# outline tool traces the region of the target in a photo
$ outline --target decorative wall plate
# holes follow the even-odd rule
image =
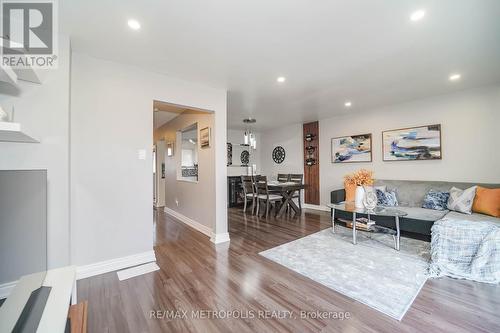
[[[283,147],[279,146],[278,146],[274,148],[272,153],[272,157],[275,163],[280,164],[284,161],[285,157],[285,150]]]
[[[250,156],[249,152],[247,150],[243,150],[240,156],[240,158],[241,164],[245,166],[248,165]]]
[[[316,159],[312,158],[308,158],[307,160],[306,158],[306,165],[308,166],[312,166],[316,164]]]
[[[227,143],[227,164],[228,166],[232,165],[233,146],[231,143]]]
[[[305,135],[305,141],[308,141],[309,142],[314,140],[315,136],[314,134],[310,133],[309,133]]]

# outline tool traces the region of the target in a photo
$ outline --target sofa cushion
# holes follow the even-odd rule
[[[437,210],[444,211],[442,210],[447,210],[447,203],[450,196],[450,192],[442,192],[431,189],[427,194],[424,199],[424,201],[422,205],[422,208],[432,209]]]
[[[500,217],[500,188],[494,189],[489,189],[478,186],[476,192],[476,196],[474,200],[472,211],[496,217]]]
[[[398,206],[398,203],[396,195],[394,191],[388,191],[390,192],[382,191],[376,188],[377,203],[378,205],[391,207],[396,206]]]
[[[480,222],[500,228],[500,218],[498,218],[491,216],[477,213],[473,213],[469,215],[464,214],[457,212],[451,211],[446,215],[448,219],[459,220],[466,220],[471,222],[472,223]]]
[[[456,211],[461,213],[470,214],[472,213],[472,206],[476,191],[477,186],[473,186],[464,190],[454,187],[450,188],[450,196],[448,200],[447,207],[450,210]]]
[[[386,185],[388,190],[396,190],[399,203],[399,205],[421,207],[423,203],[423,200],[427,192],[431,189],[447,192],[453,187],[465,189],[475,185],[478,185],[487,188],[500,188],[500,184],[465,183],[459,182],[426,181],[398,180],[386,180],[376,179],[374,185]]]
[[[416,219],[414,220],[436,221],[440,219],[446,215],[450,211],[446,210],[436,210],[417,207],[404,207],[400,206],[395,209],[406,212],[408,215],[404,218]]]

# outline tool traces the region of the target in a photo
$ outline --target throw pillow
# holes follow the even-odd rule
[[[392,207],[394,206],[398,206],[398,202],[395,191],[389,191],[387,192],[376,189],[377,201],[378,205],[384,206],[388,206]]]
[[[472,210],[473,212],[480,213],[496,217],[500,217],[500,188],[490,189],[478,186],[476,191],[476,195],[473,203]]]
[[[464,190],[454,187],[450,188],[450,195],[447,204],[447,209],[467,214],[472,214],[472,207],[476,191],[477,186],[474,186]]]
[[[423,203],[422,208],[424,208],[443,211],[442,210],[447,210],[447,204],[450,194],[449,192],[442,192],[431,189],[426,195]]]
[[[365,193],[370,192],[376,192],[374,191],[379,190],[383,192],[386,192],[386,185],[380,186],[368,185],[364,185],[366,186],[363,186],[365,190]]]

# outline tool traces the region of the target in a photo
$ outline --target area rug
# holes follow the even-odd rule
[[[336,234],[332,233],[331,228],[319,232],[262,252],[259,254],[269,259],[309,278],[398,320],[402,319],[428,278],[426,277],[430,256],[430,243],[401,237],[400,251],[395,251],[393,237],[387,234],[374,234],[363,232],[358,232],[357,245],[352,245],[352,230],[341,226],[336,226]]]

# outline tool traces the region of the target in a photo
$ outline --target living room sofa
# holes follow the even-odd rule
[[[400,229],[402,233],[408,236],[419,239],[430,240],[431,236],[431,229],[435,221],[440,220],[450,211],[446,210],[443,211],[421,208],[426,194],[429,190],[433,189],[439,191],[448,191],[453,187],[464,189],[477,185],[488,188],[500,188],[500,184],[463,183],[455,182],[427,181],[391,180],[376,180],[374,186],[386,186],[388,190],[395,190],[399,205],[395,209],[405,211],[408,215],[400,219]],[[383,226],[394,228],[395,226],[394,218],[378,216],[371,216],[377,223]],[[337,203],[345,201],[345,189],[331,191],[331,203]],[[352,220],[352,214],[347,212],[335,211],[336,218]]]

